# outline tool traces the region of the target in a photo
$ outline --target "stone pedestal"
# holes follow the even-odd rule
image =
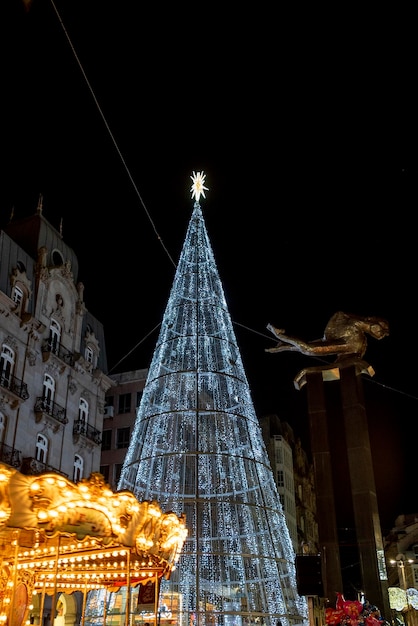
[[[310,436],[315,478],[315,485],[320,548],[321,552],[324,595],[332,604],[336,592],[343,589],[336,520],[332,465],[331,461],[326,410],[322,377],[320,373],[313,373],[309,375],[307,389],[308,401]]]
[[[383,616],[389,619],[390,615],[386,569],[375,485],[367,418],[364,400],[361,373],[374,373],[364,361],[350,360],[331,367],[305,369],[295,378],[295,385],[299,388],[306,383],[310,424],[310,431],[317,497],[317,509],[319,536],[322,560],[324,592],[332,605],[335,601],[336,593],[343,591],[343,585],[340,558],[340,540],[337,523],[338,505],[335,498],[336,488],[336,469],[331,452],[335,442],[330,440],[330,426],[325,395],[324,382],[339,379],[341,405],[339,413],[342,417],[341,433],[344,438],[346,459],[341,459],[341,465],[347,464],[348,472],[344,484],[351,494],[353,516],[358,555],[365,597],[379,608]],[[333,424],[334,438],[337,430]]]

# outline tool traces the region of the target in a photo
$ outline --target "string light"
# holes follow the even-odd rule
[[[118,487],[132,491],[138,499],[159,502],[163,509],[186,515],[188,533],[174,573],[161,583],[162,598],[181,598],[173,613],[178,623],[206,624],[215,618],[228,626],[241,621],[256,621],[275,626],[278,619],[284,624],[308,622],[306,599],[298,597],[294,562],[295,556],[258,420],[255,412],[222,286],[198,201],[200,196],[204,197],[205,174],[193,172],[192,195],[196,200],[156,345]]]
[[[75,484],[51,474],[34,475],[22,475],[15,470],[11,471],[0,462],[0,538],[1,576],[7,581],[0,596],[0,624],[10,622],[9,608],[15,605],[15,593],[22,581],[31,595],[47,591],[62,592],[70,590],[95,590],[126,587],[128,576],[132,585],[142,583],[146,580],[169,576],[175,565],[187,532],[184,519],[171,513],[164,513],[156,502],[138,502],[132,493],[126,492],[114,494],[105,484],[102,474],[92,474],[90,478]],[[128,543],[122,542],[127,534]],[[29,603],[26,610],[31,611]]]

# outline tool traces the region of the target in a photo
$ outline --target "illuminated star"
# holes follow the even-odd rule
[[[206,175],[202,172],[193,172],[193,174],[190,178],[193,180],[193,184],[191,188],[192,198],[195,198],[198,203],[201,195],[205,198],[205,190],[208,190],[208,188],[204,186]]]

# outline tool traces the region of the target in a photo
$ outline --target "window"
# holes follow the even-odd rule
[[[114,397],[112,396],[105,397],[104,417],[113,418],[114,414]]]
[[[88,402],[84,399],[85,398],[80,397],[79,406],[79,410],[78,419],[83,422],[86,423],[88,422],[89,408]]]
[[[3,344],[1,353],[0,358],[0,384],[4,387],[9,388],[13,374],[14,366],[14,353],[7,345]]]
[[[117,486],[119,481],[123,465],[124,464],[119,463],[117,464],[115,464],[115,485]]]
[[[26,312],[28,299],[30,292],[30,282],[26,274],[26,266],[20,261],[18,261],[15,268],[13,268],[10,278],[11,282],[11,297],[15,305],[14,312],[20,316]]]
[[[84,341],[84,357],[86,364],[92,364],[93,368],[97,367],[98,354],[100,353],[99,344],[90,325],[88,323],[86,326]]]
[[[83,469],[84,463],[82,457],[78,455],[75,455],[74,460],[73,482],[79,482],[83,477]]]
[[[281,445],[279,445],[275,447],[276,459],[276,463],[281,464],[283,464],[283,450]]]
[[[29,292],[27,286],[20,282],[15,282],[12,287],[11,295],[12,299],[15,304],[15,313],[20,316],[26,311],[27,306],[28,294]]]
[[[112,396],[106,396],[105,399],[105,406],[114,406],[114,397]]]
[[[102,433],[102,440],[101,449],[104,450],[110,450],[111,448],[112,431],[113,430],[109,429],[108,430],[104,430]]]
[[[100,472],[104,478],[107,483],[109,482],[109,476],[110,466],[108,465],[103,465],[105,466],[100,466]]]
[[[117,441],[116,445],[117,449],[126,448],[127,448],[129,444],[130,434],[130,427],[125,427],[127,428],[123,428],[117,429]]]
[[[38,434],[37,437],[36,448],[36,452],[35,456],[36,460],[46,464],[47,460],[48,452],[48,441],[46,437],[42,434]]]
[[[87,346],[85,350],[85,360],[89,363],[93,363],[94,355],[93,349],[89,346]]]
[[[62,253],[58,249],[54,249],[51,254],[51,256],[54,266],[60,266],[64,265],[64,259]]]
[[[118,412],[122,414],[125,413],[129,413],[131,410],[131,394],[122,394],[120,395],[119,396],[119,405]]]
[[[140,404],[143,393],[143,390],[139,391],[138,390],[136,397],[136,408],[138,408]]]
[[[55,382],[53,378],[49,375],[45,374],[44,378],[43,389],[43,410],[48,411],[52,411],[55,393]]]
[[[12,300],[15,302],[16,306],[16,313],[20,314],[22,311],[22,306],[24,299],[24,295],[23,291],[19,286],[15,285],[12,292]]]
[[[277,483],[278,487],[284,487],[284,474],[283,470],[278,470],[277,473]]]
[[[58,354],[59,350],[61,335],[61,327],[59,323],[55,320],[51,318],[49,333],[49,343],[50,349],[53,353]]]

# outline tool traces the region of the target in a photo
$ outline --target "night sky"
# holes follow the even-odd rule
[[[61,1],[33,0],[32,4],[3,0],[0,10],[3,48],[1,225],[6,224],[12,211],[19,218],[35,212],[39,194],[43,194],[44,216],[58,229],[62,219],[63,237],[78,255],[87,308],[105,325],[109,372],[148,368],[193,207],[190,191],[192,172],[205,171],[208,190],[201,204],[258,415],[277,413],[308,445],[306,391],[296,391],[292,381],[300,369],[320,363],[297,353],[268,354],[263,350],[276,342],[265,326],[270,323],[306,340],[320,338],[331,315],[338,310],[387,318],[391,335],[380,341],[370,338],[366,358],[377,374],[364,382],[383,528],[391,529],[398,514],[418,512],[418,492],[413,482],[418,410],[415,378],[416,258],[417,119],[412,18],[400,9],[386,14],[321,14],[321,9],[283,9],[274,17],[264,6],[229,10],[208,6],[146,5],[130,2]]]

